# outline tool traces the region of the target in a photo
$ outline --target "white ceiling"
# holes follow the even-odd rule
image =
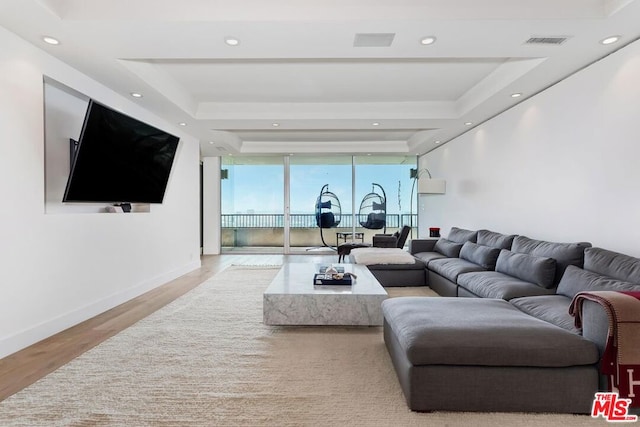
[[[427,152],[628,43],[640,37],[640,0],[341,0],[181,0],[0,0],[0,25],[8,29],[124,95],[137,91],[145,96],[135,101],[173,123],[186,122],[185,130],[200,139],[203,156],[230,153],[372,153],[417,154]],[[354,47],[356,34],[380,34],[393,36],[390,47]],[[525,44],[531,37],[569,37],[560,45]],[[623,36],[617,44],[603,46],[599,41],[612,34]],[[42,35],[57,37],[62,44],[55,46],[43,44]],[[419,42],[425,36],[437,36],[436,43],[426,46]],[[231,36],[240,40],[239,46],[228,46],[223,39]],[[511,98],[513,92],[524,93],[521,98]]]

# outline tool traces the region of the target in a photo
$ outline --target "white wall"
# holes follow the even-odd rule
[[[215,255],[221,253],[221,186],[220,182],[221,157],[207,157],[203,159],[203,210],[204,214],[203,223],[203,254],[208,255]]]
[[[427,167],[435,178],[446,178],[447,194],[420,196],[420,230],[423,237],[428,226],[441,226],[445,236],[452,225],[474,229],[486,228],[505,233],[523,234],[533,238],[557,241],[590,241],[593,245],[640,257],[640,129],[640,42],[637,41],[426,155],[420,159],[421,168]]]
[[[8,32],[0,27],[0,170],[0,358],[128,300],[199,266],[199,156],[198,141],[184,134],[173,124],[164,122],[140,107]],[[43,79],[44,74],[88,96],[181,137],[181,141],[163,205],[153,205],[150,213],[138,214],[73,213],[45,214],[45,177]]]

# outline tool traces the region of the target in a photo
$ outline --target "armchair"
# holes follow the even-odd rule
[[[404,225],[401,230],[396,232],[392,234],[377,234],[373,236],[373,242],[372,246],[382,248],[403,248],[409,234],[411,230],[411,227]]]

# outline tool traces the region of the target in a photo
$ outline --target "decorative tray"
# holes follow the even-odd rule
[[[338,285],[351,286],[353,282],[351,274],[333,273],[315,273],[313,280],[313,284],[321,286],[326,285]]]

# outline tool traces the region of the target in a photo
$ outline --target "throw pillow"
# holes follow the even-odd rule
[[[496,265],[496,271],[509,275],[545,288],[553,288],[556,266],[556,262],[553,258],[541,257],[525,254],[512,252],[503,248],[499,254]]]
[[[487,270],[494,270],[497,259],[500,253],[500,249],[481,245],[470,242],[466,242],[462,247],[459,255],[460,259],[464,259],[480,266]]]
[[[442,254],[450,258],[458,258],[461,249],[464,244],[453,242],[444,238],[440,238],[436,243],[434,247],[434,251]]]

